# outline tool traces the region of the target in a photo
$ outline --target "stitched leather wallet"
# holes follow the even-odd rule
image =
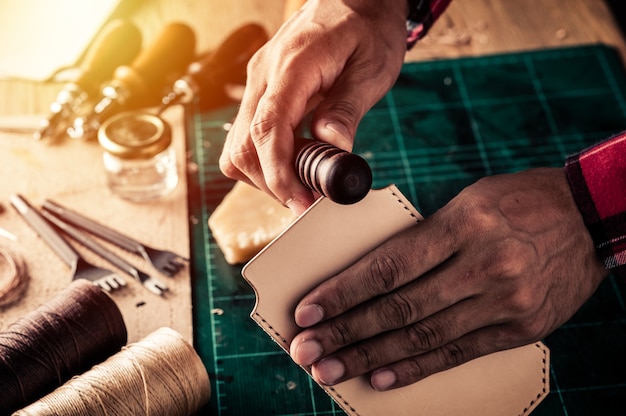
[[[394,185],[382,189],[370,191],[364,199],[354,205],[339,205],[325,198],[319,200],[247,264],[242,271],[244,277],[255,290],[257,301],[251,316],[286,352],[292,339],[300,330],[293,317],[296,304],[303,296],[320,283],[348,266],[385,240],[403,229],[416,225],[423,218]],[[475,416],[492,416],[525,415],[531,412],[549,392],[549,350],[542,342],[484,356],[452,369],[438,373],[411,385],[390,391],[378,392],[372,389],[366,377],[358,377],[331,387],[321,386],[348,415],[380,415],[449,416],[454,415]]]

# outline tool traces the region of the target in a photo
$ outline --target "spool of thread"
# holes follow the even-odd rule
[[[19,300],[26,289],[29,281],[29,275],[27,271],[27,266],[23,256],[20,252],[10,248],[0,246],[0,307],[11,304]]]
[[[190,344],[176,331],[165,327],[157,330],[140,341],[129,345],[105,361],[83,374],[73,378],[53,392],[14,414],[14,416],[100,416],[144,415],[157,416],[188,416],[196,413],[210,398],[210,386],[208,374],[200,358]]]
[[[121,314],[116,304],[106,293],[89,281],[83,280],[75,280],[50,300],[32,312],[16,321],[0,334],[0,414],[5,415],[23,407],[53,390],[75,375],[81,373],[120,350],[127,341],[127,331]]]
[[[319,193],[340,204],[353,204],[364,198],[370,190],[372,183],[372,172],[367,162],[360,156],[343,150],[332,145],[321,141],[301,139],[298,143],[300,147],[295,160],[295,169],[302,183],[310,189]]]

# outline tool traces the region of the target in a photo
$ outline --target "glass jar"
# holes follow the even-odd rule
[[[139,202],[152,200],[167,195],[174,190],[178,182],[175,151],[172,146],[171,128],[167,122],[156,115],[138,112],[125,112],[113,116],[104,122],[98,132],[98,140],[103,149],[103,162],[109,188],[120,197],[133,201]]]

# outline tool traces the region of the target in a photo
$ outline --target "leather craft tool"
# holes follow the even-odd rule
[[[329,144],[317,141],[299,140],[297,144],[299,148],[296,152],[295,165],[296,171],[302,183],[311,190],[327,197],[333,201],[342,204],[354,204],[366,196],[372,185],[372,172],[366,161],[359,156],[342,150]],[[284,17],[285,22],[307,2],[303,0],[285,0]]]
[[[92,282],[104,290],[109,291],[121,288],[126,285],[125,281],[113,271],[96,266],[88,262],[83,258],[54,229],[38,212],[26,199],[19,195],[12,195],[10,198],[11,203],[24,220],[33,228],[46,243],[72,271],[72,280],[86,279]]]
[[[120,66],[115,69],[112,80],[103,87],[96,103],[85,116],[76,117],[67,132],[70,137],[77,139],[90,139],[95,138],[96,131],[108,117],[123,110],[129,110],[157,104],[169,80],[180,75],[193,59],[195,51],[195,35],[190,27],[182,23],[170,23],[161,32],[155,41],[135,58],[131,65]]]
[[[172,277],[190,260],[170,251],[152,248],[99,223],[76,212],[63,207],[57,203],[46,199],[43,205],[43,209],[53,214],[61,219],[66,223],[71,224],[81,229],[89,232],[117,246],[142,257],[156,268],[159,272]]]
[[[360,156],[340,149],[330,144],[315,140],[299,139],[296,144],[300,146],[295,161],[295,169],[302,183],[309,189],[327,197],[338,204],[352,204],[358,202],[366,196],[372,185],[372,172],[367,162]]]
[[[50,113],[47,119],[41,121],[42,127],[35,135],[35,139],[43,139],[49,137],[55,137],[64,126],[68,118],[77,111],[90,98],[96,94],[101,84],[109,78],[116,67],[127,64],[133,60],[140,51],[142,39],[140,31],[133,23],[123,20],[115,20],[107,25],[101,34],[97,36],[87,53],[80,67],[80,72],[77,78],[72,82],[67,83],[59,92],[55,100],[50,106]]]
[[[40,213],[44,218],[56,227],[101,257],[105,259],[110,263],[142,284],[147,289],[151,292],[157,295],[162,296],[168,289],[165,285],[146,273],[138,269],[118,255],[109,250],[92,239],[79,230],[64,222],[59,218],[44,210]]]
[[[268,35],[263,27],[253,22],[242,26],[234,31],[220,44],[216,50],[200,60],[190,64],[185,75],[174,82],[171,91],[162,98],[162,104],[158,111],[160,113],[170,106],[179,103],[186,104],[197,98],[203,108],[213,107],[230,101],[224,89],[225,84],[244,85],[246,80],[246,71],[247,63],[257,50],[267,42]]]
[[[17,237],[13,234],[7,230],[3,228],[0,228],[0,237],[2,237],[8,239],[12,241],[17,241]]]

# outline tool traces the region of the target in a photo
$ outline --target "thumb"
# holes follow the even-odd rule
[[[333,64],[326,71],[322,71],[318,92],[324,96],[324,100],[318,105],[313,115],[311,126],[311,133],[318,138],[348,151],[352,149],[358,125],[365,114],[371,108],[389,91],[396,81],[401,70],[406,50],[406,32],[403,25],[396,26],[393,19],[387,19],[392,23],[383,26],[389,29],[389,36],[381,36],[368,30],[362,31],[357,39],[353,36],[346,37],[346,41],[338,43],[342,52],[329,60]],[[375,18],[371,22],[378,22]]]
[[[319,104],[314,113],[311,126],[311,132],[315,138],[327,142],[347,151],[351,151],[353,146],[354,138],[359,123],[366,111],[361,108],[361,104],[352,98],[345,95],[340,96],[328,96]]]
[[[351,72],[347,70],[327,92],[317,107],[312,117],[311,131],[315,138],[332,144],[347,151],[352,150],[358,125],[366,113],[377,102],[383,97],[388,90],[387,84],[379,79],[372,79],[358,72]]]

